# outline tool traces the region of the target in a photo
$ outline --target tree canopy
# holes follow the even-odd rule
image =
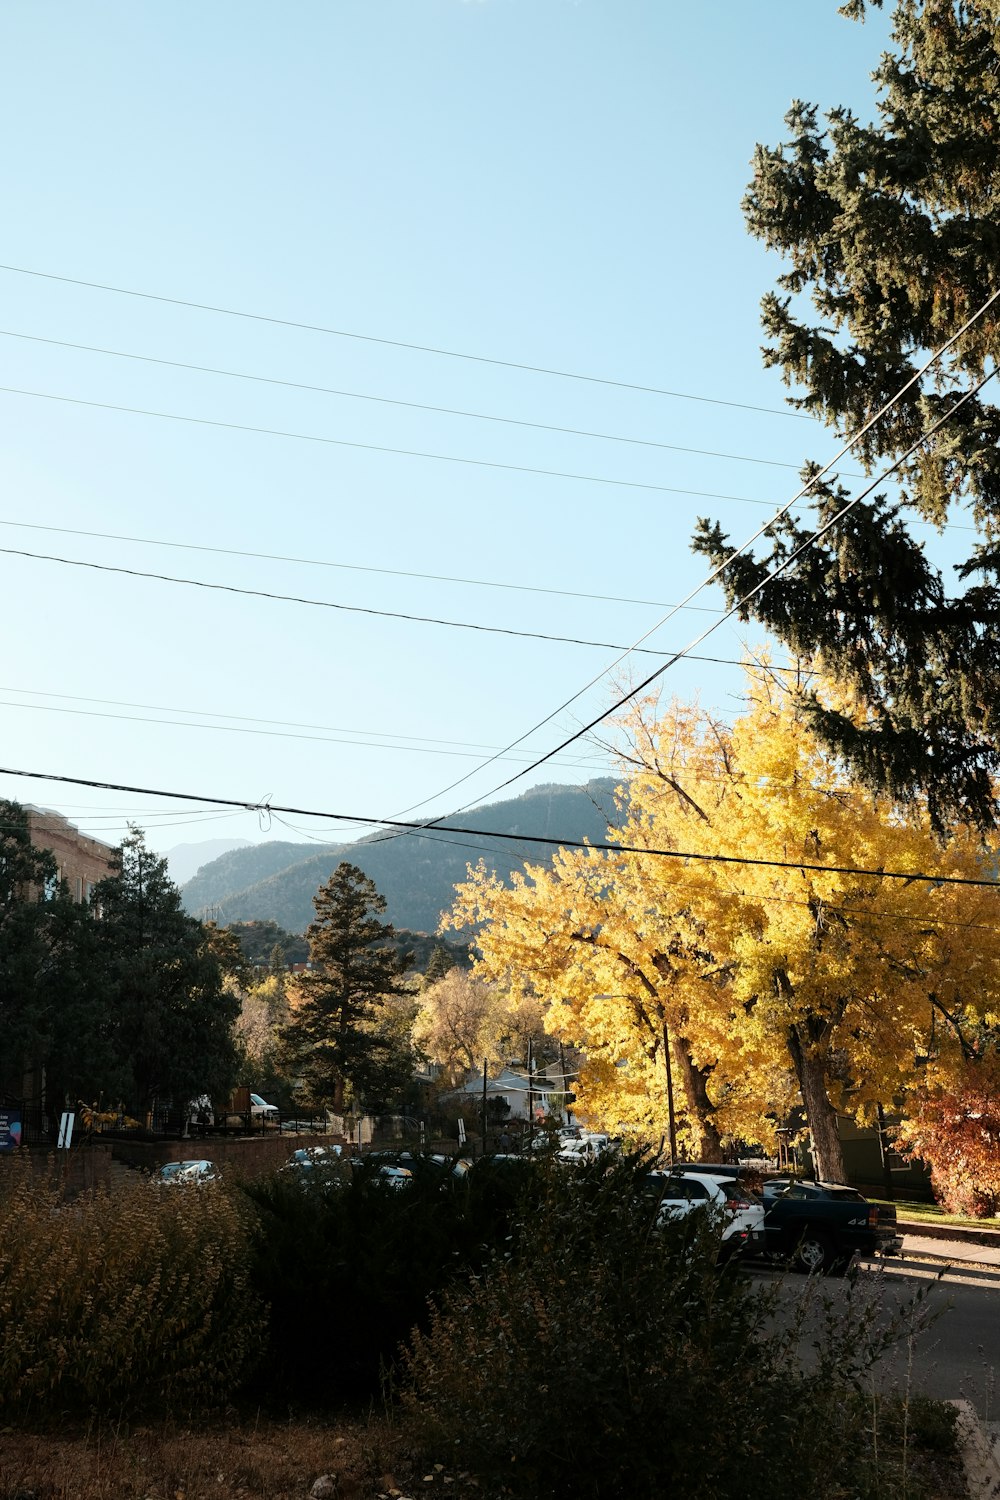
[[[387,904],[371,880],[358,867],[342,861],[313,899],[317,917],[307,930],[311,968],[290,987],[291,1016],[285,1034],[291,1070],[305,1083],[313,1100],[329,1102],[338,1113],[343,1111],[349,1090],[355,1100],[382,1101],[399,1071],[413,1068],[410,1054],[395,1067],[400,1029],[390,1007],[394,999],[410,1005],[401,981],[410,959],[383,945],[393,937],[393,926],[379,919]]]
[[[115,853],[113,874],[95,887],[92,904],[101,916],[93,925],[96,939],[99,989],[119,1067],[121,1091],[137,1114],[149,1110],[155,1098],[167,1098],[179,1105],[202,1093],[224,1097],[234,1081],[237,1057],[232,1028],[239,1012],[239,1000],[225,987],[226,972],[241,962],[238,946],[228,935],[209,930],[182,910],[180,892],[169,878],[166,861],[148,850],[142,833],[134,829]]]
[[[770,530],[770,557],[738,556],[717,523],[699,521],[694,548],[725,568],[721,580],[731,604],[760,589],[741,612],[766,624],[788,647],[849,687],[865,715],[808,697],[812,726],[830,748],[846,757],[869,786],[894,798],[923,797],[935,827],[962,820],[987,828],[997,823],[996,777],[1000,769],[997,708],[1000,699],[1000,411],[991,385],[970,399],[930,437],[922,437],[986,373],[999,345],[1000,301],[994,301],[947,353],[851,450],[869,473],[902,458],[895,483],[839,520],[820,542],[811,541],[815,522],[785,517]],[[789,138],[777,147],[758,146],[744,208],[750,232],[786,261],[775,291],[763,297],[764,357],[796,392],[790,401],[845,436],[856,433],[1000,288],[1000,36],[998,0],[897,0],[893,12],[894,49],[878,65],[879,120],[865,126],[850,111],[796,101],[786,117]],[[915,519],[940,527],[956,519],[974,531],[954,584],[933,564],[910,527]],[[830,520],[849,496],[833,478],[813,485],[816,522]],[[843,13],[862,20],[866,0],[850,0]],[[772,562],[786,564],[778,577],[767,580]]]
[[[621,842],[654,853],[559,851],[548,866],[533,866],[508,891],[481,869],[459,892],[454,921],[480,923],[481,972],[490,979],[519,974],[547,1002],[547,1029],[582,1046],[586,1058],[578,1090],[582,1113],[649,1140],[668,1133],[667,1056],[688,1149],[713,1154],[724,1137],[770,1142],[798,1098],[805,1107],[818,1171],[836,1181],[844,1178],[835,1116],[842,1111],[865,1123],[900,1095],[934,1038],[942,1063],[961,1056],[963,1037],[1000,1005],[1000,945],[993,890],[889,877],[882,872],[988,877],[993,867],[974,830],[962,830],[942,849],[921,806],[904,809],[873,798],[822,746],[810,730],[797,693],[780,676],[760,667],[749,674],[747,710],[731,727],[680,703],[661,713],[644,704],[628,722],[630,773]]]

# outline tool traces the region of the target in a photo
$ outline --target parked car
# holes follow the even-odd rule
[[[463,1180],[471,1165],[471,1160],[463,1157],[454,1158],[443,1153],[434,1153],[403,1149],[386,1148],[366,1153],[363,1157],[353,1159],[352,1165],[359,1166],[365,1163],[378,1163],[383,1166],[404,1167],[411,1177],[433,1177],[443,1184]]]
[[[153,1176],[152,1183],[156,1186],[204,1185],[221,1181],[221,1174],[213,1162],[205,1159],[193,1159],[165,1163]]]
[[[303,1147],[293,1150],[288,1159],[278,1170],[281,1175],[325,1192],[334,1191],[343,1186],[345,1178],[340,1169],[342,1148],[338,1145],[328,1147],[322,1146]]]
[[[387,1164],[376,1167],[372,1180],[380,1187],[395,1191],[404,1190],[411,1186],[413,1182],[413,1173],[405,1167]]]
[[[658,1200],[657,1228],[681,1220],[697,1212],[711,1212],[720,1231],[720,1260],[762,1253],[766,1244],[764,1205],[760,1197],[739,1178],[723,1173],[686,1168],[682,1171],[654,1171],[649,1174],[647,1191]]]
[[[315,1167],[334,1166],[342,1157],[342,1147],[338,1145],[328,1147],[324,1146],[301,1147],[292,1151],[282,1170],[310,1170]]]
[[[794,1268],[806,1272],[842,1274],[857,1255],[872,1256],[897,1254],[902,1247],[895,1206],[870,1203],[858,1190],[844,1185],[810,1180],[778,1179],[765,1182],[767,1252],[790,1262]]]
[[[600,1154],[615,1152],[620,1149],[620,1142],[603,1133],[581,1131],[578,1139],[568,1139],[560,1145],[556,1159],[568,1163],[579,1163],[596,1159]]]
[[[268,1103],[258,1094],[251,1092],[250,1097],[250,1111],[251,1119],[256,1123],[278,1123],[279,1111],[277,1107]]]

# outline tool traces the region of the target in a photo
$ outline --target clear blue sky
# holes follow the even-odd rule
[[[728,0],[712,7],[656,0],[325,0],[321,3],[40,3],[0,10],[4,264],[389,339],[780,409],[784,388],[760,367],[758,301],[779,268],[745,232],[739,207],[755,140],[777,141],[792,97],[873,113],[870,73],[888,37],[884,17],[859,27],[838,17],[833,0]],[[0,386],[237,424],[668,488],[679,493],[520,473],[217,428],[3,393],[0,547],[352,605],[629,645],[705,572],[687,546],[695,515],[713,514],[740,540],[795,491],[799,464],[834,452],[833,437],[800,419],[630,391],[176,307],[1,270]],[[489,797],[519,762],[478,766],[596,678],[586,693],[516,753],[540,755],[610,703],[612,649],[527,641],[196,589],[0,553],[7,646],[0,685],[1,765],[127,784],[389,817],[414,804],[431,816]],[[257,815],[204,816],[193,807],[0,776],[0,794],[53,807],[113,842],[132,818],[158,848],[206,837],[261,837]],[[755,463],[553,433],[158,366],[10,337],[12,333],[762,460]],[[684,662],[665,679],[665,690],[731,713],[740,681],[734,667]],[[543,780],[579,781],[609,768],[599,748],[581,744],[511,790]],[[713,616],[685,610],[646,643],[664,650],[687,643]],[[295,818],[268,836],[340,836],[333,826]],[[740,632],[723,626],[705,653],[738,657]],[[378,569],[482,580],[518,590],[395,576]],[[633,657],[615,676],[648,671],[651,657]]]

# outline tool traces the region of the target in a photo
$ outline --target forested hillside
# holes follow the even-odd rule
[[[291,932],[302,933],[313,917],[312,897],[342,859],[357,865],[373,880],[387,901],[387,918],[398,928],[434,933],[442,911],[452,904],[455,883],[466,879],[466,867],[481,858],[505,880],[526,861],[548,859],[551,849],[506,840],[491,842],[491,833],[602,841],[609,825],[618,819],[614,801],[615,780],[604,777],[581,787],[543,784],[512,800],[477,808],[418,834],[394,835],[379,833],[357,843],[320,846],[276,841],[230,852],[202,869],[182,890],[185,908],[193,914],[212,917],[221,923],[269,919]],[[484,829],[484,836],[447,832],[452,824]]]

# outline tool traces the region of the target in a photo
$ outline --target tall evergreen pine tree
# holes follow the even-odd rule
[[[404,994],[401,983],[411,957],[381,945],[394,934],[392,925],[378,920],[387,905],[372,881],[357,867],[343,861],[313,898],[317,917],[307,930],[312,968],[300,977],[292,1021],[284,1033],[290,1064],[305,1082],[314,1101],[329,1101],[339,1114],[345,1106],[349,1086],[354,1100],[363,1099],[370,1090],[382,1093],[385,1066],[392,1042],[376,1028],[378,1001]]]
[[[758,146],[744,207],[750,231],[787,260],[778,291],[763,298],[764,359],[799,390],[791,404],[822,419],[842,437],[857,431],[1000,287],[1000,0],[898,0],[893,11],[894,44],[873,76],[879,87],[880,122],[864,127],[846,108],[831,109],[821,124],[816,106],[796,101],[785,120],[792,138],[776,148]],[[693,545],[716,565],[730,559],[722,579],[730,604],[763,585],[747,609],[798,655],[806,656],[852,689],[868,712],[863,722],[810,702],[812,726],[874,788],[903,799],[923,792],[938,826],[963,818],[988,828],[998,821],[995,781],[1000,763],[1000,410],[989,384],[904,461],[890,493],[859,505],[818,544],[808,542],[816,522],[785,519],[772,530],[773,557],[782,561],[805,541],[803,552],[772,582],[763,582],[771,559],[737,558],[719,525],[700,520]],[[900,456],[988,370],[1000,351],[1000,299],[852,452],[872,474]],[[914,518],[941,526],[958,507],[976,530],[956,584],[946,583],[908,527]],[[813,488],[817,519],[830,519],[849,495],[833,481]],[[866,0],[851,0],[841,10],[853,20],[863,20]]]

